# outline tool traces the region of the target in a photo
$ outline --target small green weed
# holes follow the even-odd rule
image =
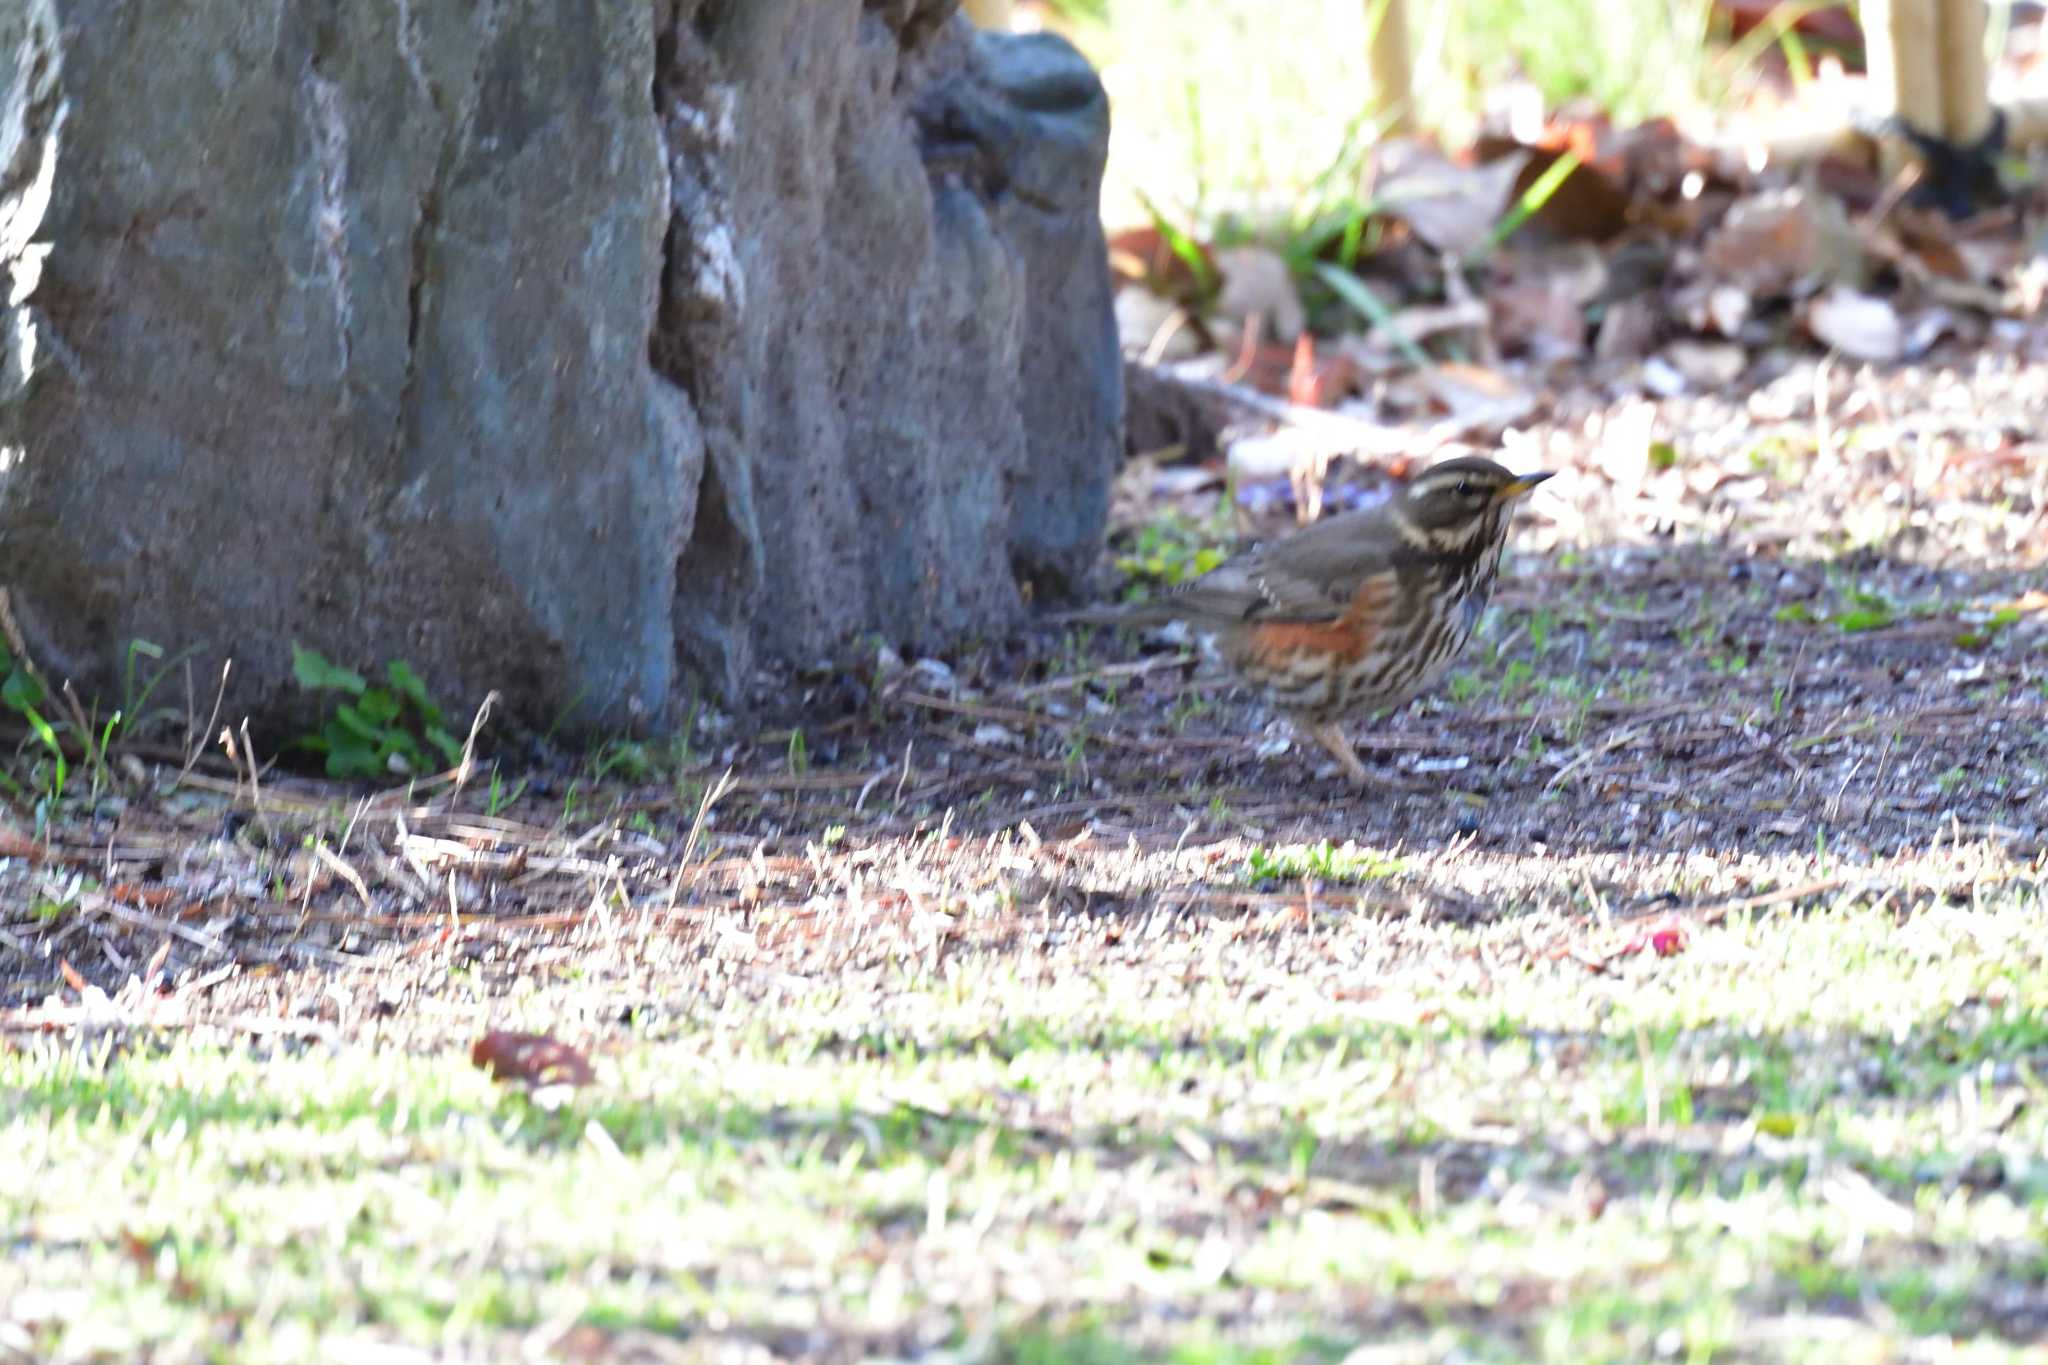
[[[1252,885],[1309,878],[1328,883],[1357,884],[1386,879],[1405,872],[1405,862],[1349,841],[1338,847],[1325,840],[1315,844],[1253,849],[1248,857],[1243,875]]]
[[[0,706],[17,714],[28,729],[39,751],[26,789],[14,774],[0,768],[0,790],[19,799],[35,790],[39,823],[48,821],[51,806],[71,795],[71,777],[80,770],[89,776],[88,800],[94,801],[115,781],[109,759],[116,744],[139,729],[175,714],[167,708],[147,711],[150,698],[173,667],[191,652],[186,651],[139,677],[138,660],[163,661],[165,650],[150,642],[136,638],[128,643],[121,705],[102,721],[97,698],[87,706],[67,683],[58,697],[53,697],[37,673],[0,643]]]
[[[431,700],[418,673],[403,659],[387,662],[384,685],[373,686],[360,674],[331,662],[318,652],[294,643],[294,675],[302,689],[338,694],[340,698],[318,732],[299,736],[289,746],[323,755],[326,775],[336,778],[383,778],[421,774],[429,768],[435,754],[451,765],[461,760],[462,744],[447,730],[441,708]]]
[[[1982,648],[1988,646],[1999,632],[2018,622],[2023,616],[2022,610],[2015,606],[2007,606],[1997,610],[1970,628],[1958,633],[1955,643],[1961,648]]]
[[[48,806],[62,797],[69,780],[69,765],[55,728],[40,710],[48,700],[47,692],[39,678],[22,661],[15,659],[5,645],[0,645],[0,704],[20,716],[36,740],[47,753],[47,765],[41,767],[40,781],[32,779],[40,794],[37,807],[39,825],[48,818]],[[0,781],[13,796],[21,797],[27,794],[11,775],[0,770]]]
[[[1773,613],[1774,619],[1782,623],[1811,623],[1832,624],[1844,632],[1853,633],[1880,629],[1891,625],[1897,620],[1897,611],[1893,603],[1878,595],[1860,590],[1853,590],[1845,594],[1842,605],[1834,611],[1817,611],[1806,602],[1793,602],[1779,608]]]
[[[646,743],[633,740],[611,740],[603,743],[591,760],[591,777],[597,782],[616,777],[632,783],[648,781],[659,769],[657,757]]]
[[[486,814],[495,819],[523,796],[531,779],[525,775],[507,788],[502,773],[494,761],[491,769]]]
[[[1173,587],[1210,571],[1226,559],[1228,553],[1219,543],[1222,531],[1214,517],[1206,527],[1182,516],[1170,515],[1141,528],[1130,551],[1117,557],[1116,566],[1140,585]],[[1134,595],[1143,595],[1141,590],[1134,589]]]

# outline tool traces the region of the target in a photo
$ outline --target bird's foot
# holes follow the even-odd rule
[[[1339,724],[1334,721],[1317,725],[1304,725],[1303,729],[1332,755],[1353,787],[1366,792],[1423,794],[1440,790],[1436,785],[1393,774],[1373,773],[1365,767]]]

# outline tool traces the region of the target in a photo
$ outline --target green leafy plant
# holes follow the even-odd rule
[[[0,706],[17,714],[38,751],[30,786],[37,792],[38,820],[48,820],[50,806],[72,794],[71,778],[81,772],[89,776],[88,800],[94,800],[115,780],[109,759],[116,744],[136,730],[175,715],[169,708],[147,709],[152,695],[170,671],[193,651],[185,651],[163,663],[165,650],[150,642],[136,638],[128,643],[121,705],[102,721],[97,698],[88,705],[67,684],[53,696],[39,675],[0,643]],[[20,799],[28,792],[14,774],[0,769],[0,790]],[[141,658],[160,665],[144,671],[137,664]]]
[[[56,729],[43,715],[41,710],[48,700],[47,692],[39,678],[4,646],[0,647],[0,704],[19,715],[33,736],[47,752],[49,762],[38,785],[41,798],[38,803],[39,821],[47,817],[47,806],[61,797],[69,781],[69,764],[58,738]],[[24,796],[24,790],[11,775],[0,772],[0,782],[16,797]]]
[[[383,685],[373,685],[356,671],[332,663],[322,654],[294,643],[294,677],[308,691],[336,694],[337,701],[318,732],[299,736],[291,746],[324,755],[327,776],[339,778],[378,778],[419,774],[431,767],[434,755],[451,765],[461,760],[461,744],[447,729],[441,708],[431,700],[418,673],[404,660],[388,661]]]
[[[1354,884],[1390,878],[1406,870],[1405,862],[1349,841],[1339,847],[1324,839],[1316,844],[1253,849],[1248,856],[1243,875],[1247,881],[1256,884],[1312,878],[1324,882]]]

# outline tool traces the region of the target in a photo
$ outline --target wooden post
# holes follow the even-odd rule
[[[969,19],[979,27],[998,30],[1007,30],[1011,27],[1012,0],[963,0],[963,9]]]
[[[1939,55],[1943,114],[1942,131],[1951,144],[1961,148],[1977,145],[1992,129],[1993,117],[1988,95],[1988,65],[1984,48],[1988,16],[1985,0],[1944,0],[1940,14]]]
[[[1938,135],[1943,127],[1935,8],[1939,0],[1865,0],[1861,12],[1865,38],[1867,67],[1872,90],[1890,94],[1892,114],[1916,130]],[[1901,140],[1885,137],[1880,152],[1886,175],[1894,175],[1909,161],[1910,151]]]
[[[1984,43],[1987,19],[1985,0],[1864,0],[1862,15],[1869,74],[1874,88],[1890,94],[1893,114],[1918,133],[1939,138],[1958,148],[1976,145],[1990,130],[1992,121]],[[1887,164],[1895,168],[1906,157],[1903,147],[1891,142],[1886,148]]]
[[[1376,109],[1388,133],[1411,132],[1414,124],[1413,69],[1405,0],[1365,0],[1371,30],[1369,62]]]

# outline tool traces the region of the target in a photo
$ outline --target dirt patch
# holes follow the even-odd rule
[[[1001,908],[973,920],[984,947],[1052,915],[1132,927],[1162,915],[1262,914],[1334,902],[1404,915],[1482,918],[1592,893],[1622,912],[1707,906],[1783,889],[1788,859],[1843,877],[1947,843],[1991,843],[2020,866],[2040,857],[2048,799],[2048,609],[2040,569],[2048,543],[2048,459],[2030,436],[2048,402],[2035,372],[1990,357],[1969,373],[1805,370],[1739,399],[1681,401],[1629,416],[1569,394],[1506,458],[1562,471],[1533,503],[1483,634],[1439,693],[1352,730],[1383,785],[1360,794],[1185,646],[1045,629],[968,657],[792,680],[776,700],[798,723],[750,735],[702,726],[694,750],[651,759],[635,750],[417,801],[282,777],[251,791],[222,768],[176,783],[136,762],[127,789],[39,837],[18,823],[0,877],[5,913],[0,992],[17,1007],[64,989],[64,971],[112,992],[155,960],[187,1012],[319,1018],[338,1028],[390,1013],[459,957],[510,982],[601,928],[613,943],[658,925],[650,968],[743,942],[753,970],[840,970],[959,935],[958,896]],[[1347,886],[1344,870],[1272,861],[1272,849],[1363,848],[1401,871]],[[1126,488],[1120,545],[1173,502],[1214,510],[1216,496],[1182,479],[1154,497]]]

